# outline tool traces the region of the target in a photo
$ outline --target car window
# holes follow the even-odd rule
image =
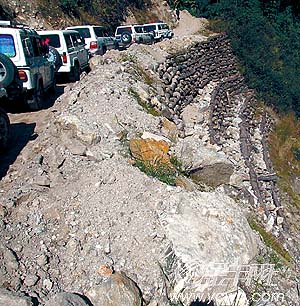
[[[94,27],[94,31],[96,36],[99,37],[104,37],[105,36],[104,33],[104,29],[101,27]]]
[[[41,35],[47,45],[49,45],[55,48],[60,48],[61,46],[60,39],[58,34],[43,34]]]
[[[73,44],[75,47],[79,45],[77,38],[75,33],[73,33],[70,35],[72,40]]]
[[[26,58],[31,57],[35,56],[34,55],[34,52],[31,40],[29,40],[31,39],[25,36],[21,36],[21,39],[23,47],[24,53]]]
[[[74,28],[74,30],[78,31],[83,38],[91,38],[91,36],[89,28]]]
[[[6,34],[0,34],[0,53],[2,53],[11,58],[17,55],[16,54],[16,53],[14,41],[12,35]]]
[[[132,30],[131,27],[124,27],[120,28],[117,28],[117,34],[116,32],[117,35],[121,34],[125,32],[130,32],[128,33],[132,34]]]
[[[161,29],[165,29],[169,30],[169,26],[166,24],[161,24]]]
[[[135,32],[138,33],[143,33],[143,27],[141,26],[134,26]]]
[[[146,25],[148,26],[144,26],[144,30],[147,32],[151,32],[156,30],[156,26],[154,25]]]
[[[33,50],[33,56],[38,56],[42,55],[41,53],[39,41],[36,37],[30,37],[31,42]]]
[[[78,44],[81,45],[85,45],[84,39],[81,37],[79,33],[77,33],[75,34]]]
[[[70,34],[64,34],[65,39],[67,47],[67,49],[73,48],[73,46]]]

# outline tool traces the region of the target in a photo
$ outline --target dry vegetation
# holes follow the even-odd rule
[[[299,206],[300,200],[300,191],[295,186],[295,181],[300,178],[300,121],[291,113],[279,118],[273,131],[270,136],[270,155],[279,177],[279,187],[290,196],[293,205]]]

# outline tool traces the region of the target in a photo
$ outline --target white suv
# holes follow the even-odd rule
[[[8,56],[18,69],[18,74],[20,79],[23,83],[23,90],[26,102],[31,110],[36,110],[42,108],[42,104],[44,99],[44,92],[49,89],[55,89],[55,72],[53,63],[47,59],[47,48],[44,46],[41,38],[35,30],[25,27],[12,26],[7,22],[0,22],[0,52]]]
[[[146,33],[142,25],[126,25],[124,26],[120,26],[116,28],[115,36],[117,41],[118,41],[119,46],[124,47],[128,46],[132,43],[136,43],[151,44],[154,42],[154,38],[152,33]]]
[[[62,64],[59,69],[57,73],[68,74],[70,81],[79,81],[81,72],[89,67],[89,57],[88,52],[85,48],[85,43],[83,39],[77,31],[65,30],[51,30],[49,31],[38,31],[39,35],[43,38],[45,44],[53,47],[57,50],[60,55],[62,60]]]
[[[74,30],[78,31],[85,41],[86,47],[89,51],[91,56],[94,55],[101,55],[105,54],[106,51],[112,49],[118,49],[118,45],[114,37],[111,37],[103,26],[87,25],[84,25],[80,26],[76,26],[68,27],[65,29],[70,30]]]
[[[149,33],[153,33],[154,37],[155,40],[158,41],[162,40],[163,38],[167,38],[171,39],[174,35],[173,31],[169,29],[169,27],[166,23],[160,22],[156,22],[158,23],[153,23],[145,24],[143,25],[144,31]]]

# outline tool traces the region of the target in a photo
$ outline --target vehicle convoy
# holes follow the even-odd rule
[[[42,108],[43,104],[44,92],[50,89],[55,89],[55,70],[53,62],[47,60],[48,50],[44,45],[41,38],[35,30],[24,26],[13,26],[6,22],[0,22],[0,52],[8,57],[14,64],[16,66],[19,78],[22,81],[23,87],[24,100],[31,110],[37,110]]]
[[[148,33],[152,33],[156,41],[159,41],[165,38],[167,38],[171,39],[174,35],[173,31],[169,29],[169,27],[166,23],[160,22],[156,22],[158,23],[153,23],[145,24],[143,25],[144,31]]]
[[[124,47],[128,46],[132,43],[137,43],[152,44],[154,41],[154,37],[153,33],[146,33],[142,25],[127,25],[125,26],[120,26],[116,28],[115,34],[116,40],[117,40],[120,47]]]
[[[75,30],[79,32],[80,34],[84,39],[86,45],[86,49],[89,50],[91,56],[96,55],[101,55],[105,54],[106,51],[112,49],[118,49],[118,44],[115,38],[109,35],[107,30],[102,26],[88,25],[84,25],[80,26],[77,26],[67,27],[66,30]]]
[[[39,35],[42,37],[45,44],[51,47],[54,47],[57,51],[61,60],[61,64],[56,73],[63,74],[68,74],[70,81],[79,81],[81,72],[89,67],[89,56],[88,52],[85,48],[85,43],[79,32],[72,30],[52,30],[50,31],[38,31]],[[58,62],[58,58],[54,59],[54,63]],[[54,52],[53,54],[54,58],[55,56]]]

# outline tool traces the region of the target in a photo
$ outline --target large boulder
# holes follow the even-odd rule
[[[175,147],[175,153],[178,158],[182,163],[184,170],[190,173],[191,178],[197,183],[203,183],[212,187],[216,187],[222,184],[229,184],[231,175],[233,174],[234,168],[233,164],[228,160],[225,154],[221,152],[217,152],[213,146],[209,147],[205,146],[199,138],[195,137],[186,137],[178,142]]]
[[[18,294],[5,289],[0,289],[0,306],[33,306],[32,298],[21,295]]]
[[[91,289],[87,294],[91,301],[94,306],[138,306],[142,305],[142,302],[140,292],[136,284],[123,273],[121,272],[115,272],[109,277],[102,284]]]
[[[197,192],[183,192],[171,196],[164,204],[168,213],[162,216],[161,221],[166,231],[166,237],[170,242],[170,247],[165,253],[163,264],[171,282],[173,290],[170,295],[176,300],[182,300],[187,305],[198,298],[209,297],[213,294],[234,291],[237,285],[234,271],[238,272],[240,267],[249,263],[257,254],[258,250],[256,237],[237,203],[222,192]]]

